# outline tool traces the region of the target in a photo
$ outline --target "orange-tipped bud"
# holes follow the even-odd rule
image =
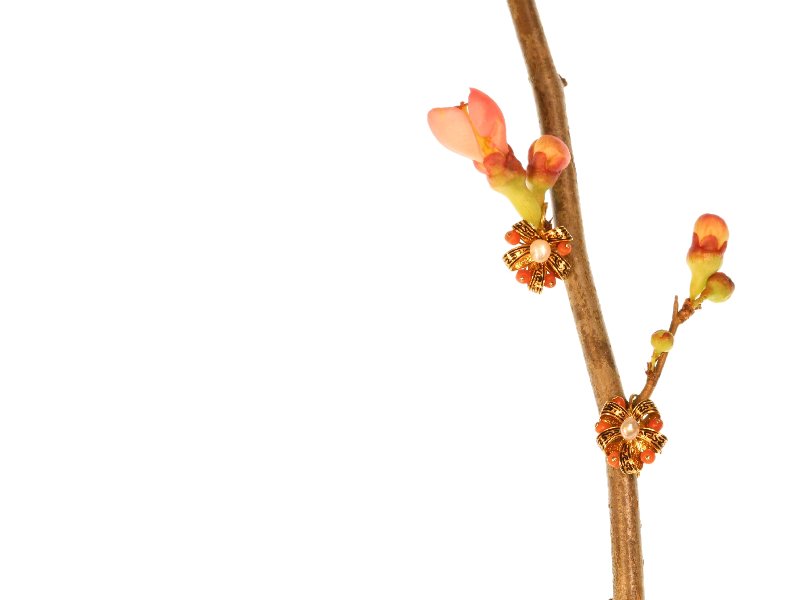
[[[721,217],[708,213],[699,217],[695,224],[693,234],[693,247],[696,245],[706,251],[713,251],[724,253],[729,236],[729,231],[726,223]]]
[[[530,190],[543,189],[549,189],[553,186],[561,173],[570,163],[571,155],[568,147],[560,138],[550,135],[543,135],[532,144],[529,150],[526,184]]]
[[[710,276],[717,271],[721,266],[729,235],[727,225],[721,217],[711,214],[703,214],[695,223],[691,247],[687,255],[687,262],[692,272],[692,277],[690,285],[690,296],[695,299],[701,294]]]

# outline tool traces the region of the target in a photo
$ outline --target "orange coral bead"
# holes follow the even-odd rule
[[[520,243],[521,238],[519,233],[515,230],[510,230],[505,235],[505,239],[508,243],[512,245],[516,245]]]
[[[624,398],[620,396],[615,396],[611,401],[617,404],[623,408],[627,408],[627,404]]]
[[[608,422],[601,420],[596,423],[595,427],[595,431],[599,434],[606,430],[611,426]]]
[[[612,451],[607,454],[607,464],[613,468],[620,468],[620,453],[616,451]]]
[[[543,282],[545,287],[552,288],[556,285],[556,276],[549,272],[545,274]]]
[[[645,426],[658,432],[663,428],[663,421],[658,417],[652,417]]]
[[[571,243],[567,241],[562,241],[558,243],[556,250],[558,254],[562,256],[566,256],[570,254],[572,247]]]
[[[520,283],[527,284],[530,282],[532,274],[530,270],[526,269],[519,269],[516,274],[516,280]]]
[[[643,450],[640,455],[640,458],[643,463],[650,464],[654,463],[655,457],[655,452],[650,449]]]

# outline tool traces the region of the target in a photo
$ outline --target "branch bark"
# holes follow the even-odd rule
[[[552,190],[555,219],[558,224],[565,225],[576,239],[571,254],[573,270],[565,282],[577,330],[598,409],[613,396],[624,394],[600,307],[588,259],[579,201],[574,154],[573,159]],[[534,93],[542,133],[558,136],[572,149],[563,90],[565,83],[556,71],[534,0],[507,0]],[[640,600],[644,598],[642,556],[637,482],[635,477],[623,474],[620,470],[607,467],[611,529],[611,545],[614,600]]]

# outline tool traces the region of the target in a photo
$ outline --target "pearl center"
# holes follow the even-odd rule
[[[545,263],[550,256],[551,252],[550,244],[544,240],[539,239],[534,241],[530,244],[530,253],[534,261],[538,263]]]
[[[622,436],[624,440],[629,441],[635,439],[639,432],[639,425],[636,419],[632,417],[627,417],[622,423],[620,427],[620,431]]]

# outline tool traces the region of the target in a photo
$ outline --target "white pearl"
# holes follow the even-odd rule
[[[544,240],[539,239],[534,241],[530,244],[530,253],[535,263],[545,263],[550,256],[551,250],[549,243]]]
[[[639,432],[639,425],[636,419],[632,417],[627,417],[622,423],[620,427],[620,431],[622,436],[625,441],[630,441],[636,438]]]

